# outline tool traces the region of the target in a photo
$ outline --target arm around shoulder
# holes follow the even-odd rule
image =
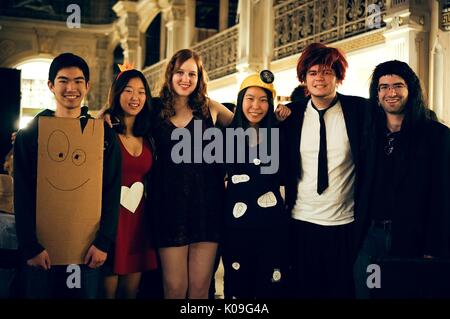
[[[213,116],[213,120],[215,117],[216,119],[215,123],[217,123],[222,127],[226,127],[230,125],[233,119],[234,115],[234,114],[223,105],[220,103],[211,99],[209,99],[209,104],[211,115]]]

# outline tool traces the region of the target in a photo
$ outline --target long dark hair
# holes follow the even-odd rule
[[[191,58],[195,60],[198,70],[198,81],[195,90],[189,95],[188,102],[188,106],[194,111],[194,115],[201,116],[207,118],[209,117],[208,101],[207,94],[207,83],[206,85],[207,76],[200,56],[195,52],[189,49],[182,49],[174,54],[168,63],[165,74],[165,81],[162,87],[160,94],[162,105],[161,118],[167,119],[174,115],[175,115],[174,102],[176,95],[172,82],[173,75],[178,71],[182,64]]]
[[[379,80],[382,76],[389,75],[396,75],[402,78],[406,83],[408,90],[408,97],[407,102],[404,108],[404,118],[402,128],[416,125],[422,122],[428,118],[428,114],[426,105],[424,101],[423,93],[419,79],[413,70],[404,62],[396,60],[391,60],[377,65],[373,72],[369,89],[370,97],[370,102],[374,105],[378,105],[378,90]],[[379,110],[381,114],[384,114],[380,106]]]
[[[230,127],[236,128],[241,127],[245,130],[250,126],[248,119],[245,116],[243,112],[243,102],[245,94],[248,88],[245,88],[238,93],[237,103],[234,116]],[[258,125],[261,128],[271,128],[275,122],[275,118],[273,113],[274,109],[274,104],[273,99],[272,92],[267,89],[260,87],[264,91],[267,96],[269,106],[267,114],[263,118]]]
[[[120,103],[120,96],[126,87],[129,81],[134,78],[138,78],[141,79],[145,89],[146,98],[145,105],[136,117],[133,127],[133,136],[149,136],[151,125],[151,117],[150,115],[152,107],[152,98],[150,89],[147,81],[144,75],[140,71],[132,69],[134,70],[128,70],[120,73],[113,83],[110,90],[109,97],[109,106],[108,108],[109,112],[113,118],[119,120],[119,125],[115,126],[116,133],[122,134],[127,130],[124,121],[124,113]]]

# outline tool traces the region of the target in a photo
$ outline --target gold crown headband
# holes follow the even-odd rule
[[[120,70],[119,74],[118,74],[116,79],[118,79],[122,73],[129,70],[133,70],[134,69],[134,65],[126,62],[122,63],[124,64],[118,64],[119,70]]]

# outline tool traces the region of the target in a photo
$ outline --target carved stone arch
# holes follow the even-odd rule
[[[14,68],[19,65],[25,63],[25,62],[40,59],[48,59],[53,60],[55,57],[55,55],[38,53],[39,52],[26,51],[28,52],[22,52],[11,57],[7,59],[2,63],[2,67],[10,68]]]
[[[162,11],[162,7],[160,5],[158,0],[143,0],[145,1],[141,1],[138,5],[138,14],[140,18],[139,29],[141,33],[145,33],[147,29],[158,14]]]

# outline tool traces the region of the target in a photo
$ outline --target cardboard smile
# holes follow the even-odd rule
[[[89,178],[81,184],[78,186],[71,188],[62,188],[55,185],[47,178],[46,177],[46,181],[54,188],[61,191],[73,191],[80,188],[86,184],[90,179]]]

